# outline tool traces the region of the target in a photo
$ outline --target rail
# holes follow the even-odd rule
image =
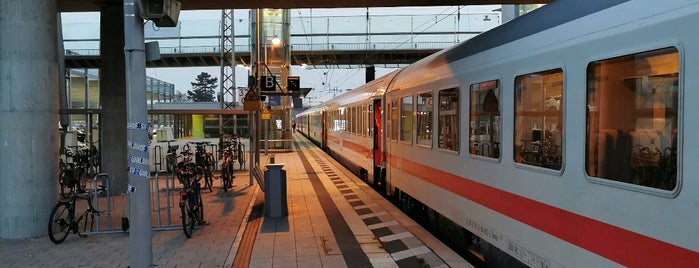
[[[439,50],[456,44],[456,42],[410,42],[406,43],[396,42],[377,42],[375,43],[334,43],[312,44],[301,44],[291,45],[291,50],[303,52],[336,51],[351,51],[364,52],[368,50]],[[220,54],[220,47],[213,45],[208,46],[189,46],[161,47],[160,50],[161,55],[194,54]],[[89,48],[85,49],[66,49],[64,54],[68,57],[93,56],[100,56],[100,49],[96,48]],[[235,53],[250,53],[251,50],[249,45],[236,45]]]

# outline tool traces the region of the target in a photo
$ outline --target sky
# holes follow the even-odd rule
[[[315,89],[307,96],[311,104],[317,104],[344,90],[355,88],[365,83],[365,69],[305,69],[298,66],[292,66],[290,75],[301,76],[301,87]],[[62,19],[64,40],[78,40],[93,39],[95,42],[80,42],[78,46],[82,45],[94,47],[98,47],[99,27],[99,12],[90,12],[88,13],[62,13]],[[185,92],[192,89],[191,84],[201,72],[206,72],[215,77],[219,77],[221,71],[220,66],[206,67],[151,68],[146,70],[148,76],[174,84],[176,91]],[[206,11],[182,11],[178,19],[184,24],[179,31],[182,36],[218,35],[221,15],[221,10],[208,10]],[[402,8],[372,8],[368,10],[371,15],[425,14],[453,14],[460,7],[404,7]],[[366,16],[367,8],[353,8],[351,9],[292,9],[292,17],[311,16],[315,17],[324,16]],[[461,7],[461,14],[468,13],[492,13],[500,5],[485,5],[483,6],[471,6]],[[235,10],[234,21],[236,32],[246,31],[247,22],[240,18],[247,18],[247,10]],[[236,86],[244,88],[247,84],[248,69],[242,67],[236,67]],[[394,70],[394,68],[383,68],[376,66],[376,73],[377,78]],[[79,42],[66,42],[67,50]],[[303,29],[305,33],[309,29]],[[165,46],[161,42],[161,47]]]

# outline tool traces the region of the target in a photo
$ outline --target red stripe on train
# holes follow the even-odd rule
[[[391,165],[425,181],[440,187],[505,215],[554,236],[625,266],[634,267],[699,267],[699,253],[624,229],[517,195],[471,180],[457,176],[402,158],[390,156]]]
[[[354,151],[363,155],[367,157],[367,158],[371,158],[370,149],[366,147],[348,140],[342,140],[338,137],[329,135],[328,140],[339,145],[341,140],[342,142],[342,147]]]

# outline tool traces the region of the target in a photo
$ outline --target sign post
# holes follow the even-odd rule
[[[124,21],[126,77],[127,115],[127,141],[128,163],[128,200],[128,212],[130,224],[129,237],[129,262],[131,267],[153,267],[152,254],[152,240],[150,186],[148,143],[148,127],[147,114],[145,64],[146,57],[144,36],[143,19],[140,14],[137,0],[124,0]]]

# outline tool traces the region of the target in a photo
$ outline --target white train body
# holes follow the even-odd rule
[[[559,1],[452,48],[444,50],[330,101],[313,113],[302,113],[297,120],[303,121],[314,116],[323,120],[332,118],[332,112],[354,107],[365,107],[368,112],[341,119],[363,127],[359,133],[337,129],[337,123],[326,121],[316,127],[326,129],[328,136],[314,135],[314,140],[342,159],[389,195],[407,195],[525,265],[543,267],[594,267],[637,266],[699,267],[699,169],[699,120],[693,120],[692,115],[699,115],[699,105],[692,104],[699,96],[699,36],[695,27],[699,21],[699,0],[633,0],[602,4],[595,1]],[[561,96],[544,96],[532,102],[552,110],[559,118],[551,122],[549,113],[526,111],[526,90],[541,77],[553,73],[560,80]],[[652,69],[647,76],[618,78],[610,69],[629,57],[642,58],[652,67],[633,67],[639,70]],[[493,80],[500,93],[495,108],[471,107],[476,85],[484,86]],[[609,113],[614,104],[644,106],[650,98],[654,105],[630,112],[637,122],[631,130],[606,128],[613,125],[630,125],[619,118],[625,111]],[[590,87],[616,82],[635,88],[634,98],[626,101],[621,93],[590,93]],[[673,162],[660,167],[673,173],[669,175],[650,166],[637,150],[654,146],[659,149],[648,155]],[[614,166],[620,156],[629,156],[634,165],[627,175],[613,175],[626,168]],[[663,71],[669,68],[653,61],[677,57],[678,72]],[[516,127],[540,119],[543,124],[532,128],[532,136]],[[372,128],[374,115],[370,109],[380,109],[380,134]],[[545,161],[541,148],[547,141],[557,145]],[[632,154],[612,154],[626,139]],[[431,113],[423,113],[417,100],[430,100]],[[490,121],[481,127],[477,119],[489,109]],[[447,107],[455,100],[457,114],[451,116]],[[663,86],[672,88],[674,94],[658,94]],[[554,142],[551,131],[562,130],[559,140]],[[562,10],[583,14],[567,18]],[[420,116],[432,120],[425,125],[418,122]],[[603,78],[590,75],[600,69]],[[673,177],[661,181],[653,176]],[[453,120],[456,128],[448,130]],[[310,126],[301,129],[308,134]]]

